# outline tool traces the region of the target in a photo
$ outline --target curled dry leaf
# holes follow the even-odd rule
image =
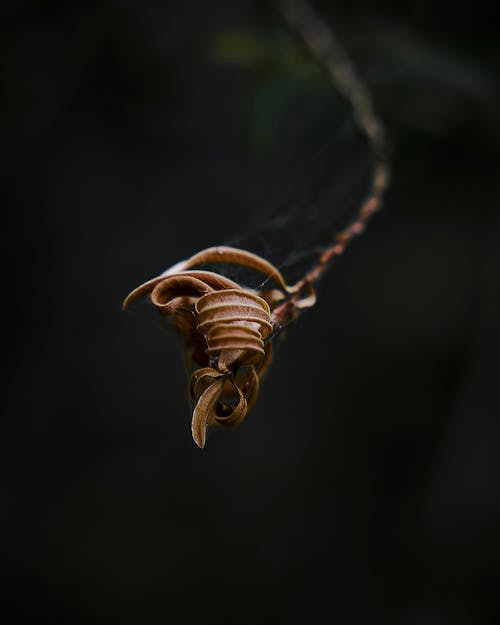
[[[265,259],[246,251],[228,247],[213,247],[202,251],[172,267],[159,276],[137,287],[125,299],[122,307],[127,308],[131,302],[147,295],[159,313],[170,317],[174,328],[184,340],[188,365],[191,372],[190,394],[193,405],[192,431],[193,439],[200,448],[205,445],[207,426],[231,426],[240,424],[257,398],[260,381],[272,360],[272,347],[271,338],[273,331],[293,318],[298,309],[314,305],[315,298],[312,286],[304,280],[293,286],[287,285],[280,271]],[[264,292],[257,292],[246,288],[218,273],[193,268],[200,264],[233,263],[258,271],[275,282],[276,287]]]

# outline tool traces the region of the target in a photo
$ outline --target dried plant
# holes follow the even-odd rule
[[[277,330],[294,319],[301,310],[313,306],[317,300],[313,286],[335,257],[341,254],[354,237],[363,232],[368,220],[379,207],[389,179],[383,127],[374,113],[369,92],[357,77],[348,58],[330,31],[306,4],[298,0],[288,0],[281,4],[282,16],[323,64],[333,84],[350,102],[359,127],[366,134],[374,159],[374,165],[371,188],[354,219],[346,228],[335,235],[333,241],[321,253],[311,269],[295,285],[288,285],[279,270],[267,260],[247,251],[229,247],[214,247],[206,249],[175,265],[157,277],[141,285],[129,294],[123,304],[124,309],[133,301],[149,294],[152,303],[161,314],[170,317],[173,326],[185,342],[187,366],[191,373],[190,394],[193,405],[192,432],[195,442],[201,447],[205,445],[207,425],[239,425],[257,398],[260,380],[269,366],[272,356],[272,338]],[[261,272],[275,286],[265,291],[257,291],[244,287],[221,274],[196,268],[202,264],[233,263]]]
[[[260,379],[269,366],[272,356],[272,343],[270,339],[274,330],[296,314],[299,309],[313,305],[315,301],[314,291],[303,284],[288,286],[277,268],[262,258],[246,251],[228,247],[214,247],[203,251],[169,269],[158,277],[145,283],[130,293],[124,302],[124,309],[134,300],[149,293],[153,304],[160,313],[171,317],[173,327],[182,337],[185,343],[187,364],[191,374],[190,393],[194,406],[192,425],[193,438],[200,447],[204,447],[206,427],[210,425],[235,425],[241,422],[257,397]],[[217,273],[192,269],[198,265],[206,263],[234,263],[259,271],[275,283],[276,287],[261,293],[250,290]],[[293,306],[286,305],[292,298]]]

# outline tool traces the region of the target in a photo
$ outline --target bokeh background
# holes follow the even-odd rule
[[[336,30],[371,89],[392,143],[393,181],[383,210],[319,284],[319,304],[288,330],[255,407],[240,428],[213,432],[202,452],[191,442],[186,380],[179,343],[147,307],[124,314],[120,302],[132,287],[204,247],[244,236],[272,182],[269,164],[286,163],[291,151],[272,132],[288,109],[279,85],[289,68],[283,26],[271,3],[102,0],[69,2],[20,0],[2,5],[0,22],[4,212],[4,354],[2,511],[2,606],[6,623],[216,623],[223,624],[316,622],[323,613],[331,622],[415,625],[482,625],[498,623],[500,489],[498,372],[500,295],[498,28],[484,2],[450,10],[445,2],[318,2],[313,4]],[[293,169],[280,171],[285,192],[326,166],[319,156],[300,177],[300,139],[296,140]],[[283,234],[291,249],[301,251],[301,233],[283,212]],[[305,116],[299,132],[313,132],[316,116]],[[331,188],[342,182],[332,168]]]

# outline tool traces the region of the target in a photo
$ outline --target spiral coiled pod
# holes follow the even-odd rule
[[[195,307],[198,315],[198,328],[205,336],[207,343],[206,351],[210,358],[217,357],[219,371],[223,371],[233,364],[238,361],[240,365],[255,364],[264,356],[264,339],[270,335],[272,330],[269,306],[265,300],[255,294],[239,289],[230,289],[208,293],[198,300]]]
[[[129,294],[123,303],[124,309],[132,301],[149,294],[152,303],[161,314],[171,317],[173,328],[184,338],[188,366],[191,371],[190,395],[194,405],[192,424],[193,438],[200,447],[204,447],[207,425],[235,425],[241,422],[257,398],[260,380],[270,363],[272,355],[272,344],[269,340],[275,327],[280,324],[288,313],[288,302],[292,302],[295,310],[304,301],[306,306],[314,304],[314,294],[310,288],[304,299],[296,287],[288,286],[278,269],[262,258],[245,251],[227,247],[218,247],[205,250],[177,264],[156,278],[141,285]],[[262,273],[275,282],[278,287],[258,294],[217,273],[192,268],[199,264],[220,262],[240,264]]]

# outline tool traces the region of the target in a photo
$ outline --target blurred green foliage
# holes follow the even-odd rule
[[[256,78],[256,84],[252,106],[252,126],[251,133],[253,148],[259,152],[265,151],[276,141],[280,120],[284,119],[286,111],[295,98],[306,90],[313,92],[311,100],[314,101],[315,96],[331,88],[321,69],[304,48],[286,32],[279,31],[266,36],[259,36],[243,31],[232,30],[220,32],[214,37],[210,49],[210,58],[214,62],[226,65],[237,65],[254,71]]]

